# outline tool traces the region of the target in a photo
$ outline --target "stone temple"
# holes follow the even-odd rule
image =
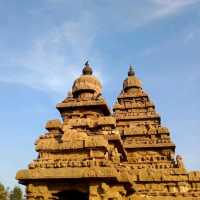
[[[101,93],[102,87],[98,79],[93,75],[92,68],[86,62],[81,76],[73,83],[72,90],[64,100],[56,106],[61,115],[62,121],[56,119],[48,121],[46,125],[46,133],[40,136],[35,143],[35,148],[38,153],[38,157],[29,164],[27,169],[18,171],[16,178],[22,184],[26,186],[26,198],[29,200],[139,200],[196,200],[200,199],[200,172],[196,171],[190,172],[185,169],[181,156],[175,154],[175,145],[171,140],[169,130],[162,126],[160,117],[155,108],[147,93],[143,91],[140,80],[136,76],[132,67],[129,68],[128,76],[123,83],[123,87],[113,107],[113,112],[110,111]]]

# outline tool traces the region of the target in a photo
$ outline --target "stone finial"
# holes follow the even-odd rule
[[[129,69],[128,76],[134,76],[135,74],[134,70],[132,65],[130,65]]]
[[[91,67],[90,66],[88,61],[86,61],[85,66],[83,69],[83,75],[92,75],[93,72]]]

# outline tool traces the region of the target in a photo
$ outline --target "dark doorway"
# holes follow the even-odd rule
[[[59,200],[89,200],[88,193],[84,193],[76,190],[68,190],[70,191],[65,191],[58,193]]]

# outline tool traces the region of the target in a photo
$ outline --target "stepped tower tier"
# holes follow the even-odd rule
[[[124,79],[123,88],[113,108],[113,115],[116,119],[117,123],[117,127],[120,132],[121,136],[123,140],[124,146],[128,154],[128,161],[133,167],[138,168],[145,168],[164,169],[173,168],[177,165],[174,159],[175,149],[175,145],[171,140],[169,130],[161,125],[160,115],[155,111],[155,106],[150,100],[148,94],[144,92],[141,85],[141,81],[136,77],[132,66],[131,65],[128,74],[128,78]]]

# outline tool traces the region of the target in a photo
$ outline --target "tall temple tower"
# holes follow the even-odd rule
[[[92,68],[87,62],[84,67],[82,74],[74,83],[72,87],[72,91],[68,95],[57,107],[62,117],[62,121],[56,119],[48,121],[46,125],[47,132],[39,137],[35,144],[38,157],[29,164],[28,169],[18,171],[16,178],[22,184],[26,186],[26,199],[31,200],[121,200],[196,200],[200,199],[200,172],[188,172],[185,168],[181,156],[175,156],[175,146],[170,138],[169,130],[161,125],[160,116],[156,113],[154,104],[150,101],[149,97],[142,89],[140,80],[136,77],[133,69],[131,66],[128,73],[128,78],[124,81],[122,90],[113,108],[113,113],[111,113],[101,93],[102,89],[101,83],[93,74]]]

